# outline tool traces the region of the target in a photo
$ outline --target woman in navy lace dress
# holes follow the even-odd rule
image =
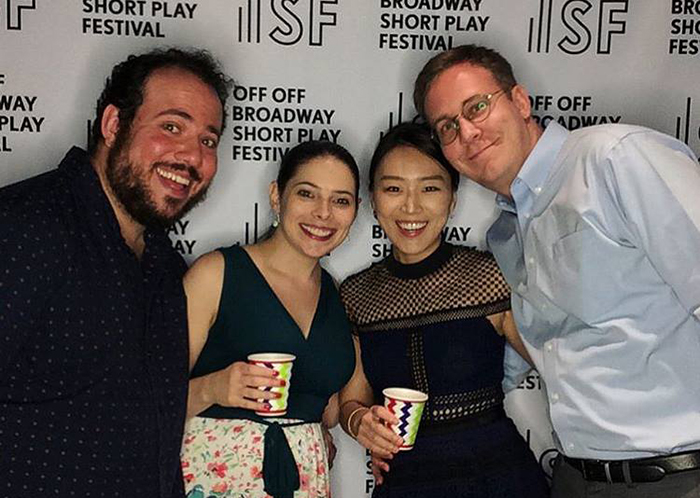
[[[432,140],[428,128],[417,124],[402,124],[387,133],[377,146],[370,167],[370,191],[375,216],[392,243],[392,254],[349,278],[341,285],[341,296],[354,329],[357,358],[355,373],[341,393],[341,419],[344,430],[371,452],[377,485],[372,497],[451,498],[543,498],[549,494],[545,477],[529,448],[503,410],[503,358],[507,338],[520,353],[526,356],[510,315],[510,292],[491,254],[442,242],[442,231],[455,205],[459,177]],[[386,425],[399,422],[382,405],[382,391],[385,387],[406,387],[423,391],[429,395],[414,448],[410,451],[398,451],[401,441]]]

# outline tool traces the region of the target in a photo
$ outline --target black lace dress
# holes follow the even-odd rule
[[[413,451],[399,452],[390,463],[391,468],[383,485],[376,488],[372,497],[451,498],[544,498],[550,494],[544,475],[527,445],[503,410],[504,395],[501,387],[505,339],[497,334],[486,316],[510,309],[509,290],[491,255],[487,253],[443,243],[435,252],[421,262],[410,265],[401,264],[391,256],[348,278],[341,287],[341,296],[351,321],[360,339],[364,371],[378,403],[382,403],[382,390],[387,387],[408,387],[428,393],[429,397]]]

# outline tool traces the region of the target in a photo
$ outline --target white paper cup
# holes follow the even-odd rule
[[[258,399],[258,402],[266,402],[270,404],[270,411],[256,411],[255,413],[261,416],[274,417],[282,416],[286,414],[288,401],[289,389],[292,372],[293,362],[296,358],[294,355],[285,353],[259,353],[252,354],[247,357],[249,363],[267,368],[272,369],[278,372],[277,378],[285,381],[285,385],[281,386],[262,386],[257,389],[276,393],[280,393],[281,397],[270,399]]]
[[[414,444],[425,404],[429,395],[416,390],[405,388],[387,388],[382,391],[385,397],[384,406],[395,416],[399,419],[399,424],[391,425],[392,430],[405,441],[399,449],[403,451],[411,450]]]

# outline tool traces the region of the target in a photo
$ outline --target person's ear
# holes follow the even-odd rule
[[[272,181],[269,186],[269,202],[272,209],[279,216],[280,208],[280,200],[279,189],[278,185],[276,181]]]
[[[103,112],[101,122],[101,130],[105,145],[107,148],[111,148],[115,141],[119,131],[120,122],[119,117],[119,109],[115,106],[109,103]]]
[[[514,104],[518,110],[521,116],[526,120],[531,117],[531,107],[530,102],[529,95],[527,91],[523,86],[518,84],[511,89],[511,98]]]

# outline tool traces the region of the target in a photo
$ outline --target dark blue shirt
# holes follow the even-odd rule
[[[185,414],[188,372],[186,301],[181,281],[186,265],[163,232],[146,231],[146,248],[140,261],[124,242],[113,211],[85,152],[74,147],[65,157],[58,169],[0,189],[0,496],[163,497],[184,496],[179,457]]]

